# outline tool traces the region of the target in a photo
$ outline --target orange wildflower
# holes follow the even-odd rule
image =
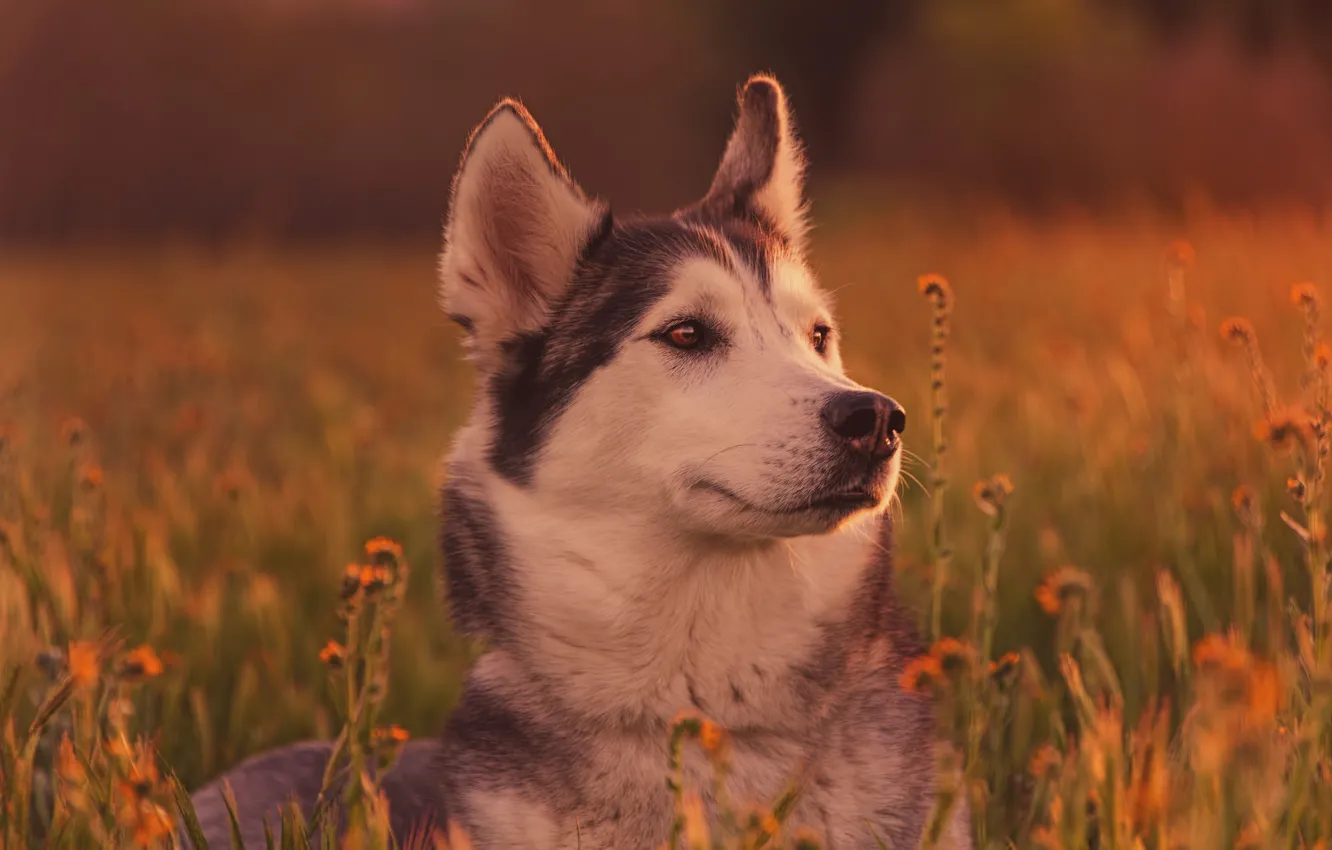
[[[76,641],[69,644],[68,662],[70,675],[77,687],[87,687],[96,683],[100,674],[100,651],[96,645],[88,641]]]
[[[701,724],[699,735],[699,740],[704,749],[711,753],[719,753],[724,743],[724,732],[717,724],[704,719]]]
[[[1171,241],[1167,247],[1167,257],[1170,263],[1177,266],[1192,265],[1196,259],[1196,252],[1191,243],[1183,239],[1176,239]]]
[[[1249,666],[1251,659],[1249,652],[1234,641],[1222,635],[1214,634],[1203,638],[1196,643],[1193,650],[1193,658],[1195,665],[1200,669],[1218,668],[1229,669],[1244,669]]]
[[[346,652],[344,647],[339,643],[330,639],[319,653],[320,660],[325,664],[334,669],[338,669],[342,667],[345,662]]]
[[[946,278],[939,274],[931,273],[922,275],[918,279],[918,291],[935,303],[936,308],[944,309],[951,305],[952,297],[951,287]]]
[[[1257,502],[1257,493],[1251,486],[1245,485],[1240,485],[1232,492],[1231,499],[1232,505],[1236,513],[1242,516],[1247,516],[1253,509]]]
[[[1043,611],[1050,616],[1054,616],[1058,615],[1061,609],[1060,599],[1053,589],[1047,583],[1043,583],[1036,588],[1035,597]]]
[[[385,537],[380,536],[372,539],[366,543],[365,550],[372,560],[377,560],[391,557],[395,561],[401,560],[403,556],[402,546],[397,542]]]
[[[106,740],[103,747],[105,752],[113,758],[122,761],[130,761],[133,757],[133,751],[129,744],[122,738],[118,737],[113,737]]]
[[[344,573],[342,595],[344,599],[352,596],[363,589],[368,593],[373,593],[390,585],[394,579],[394,573],[389,567],[381,565],[363,564],[349,564],[345,569]]]
[[[390,725],[392,726],[381,728],[376,728],[372,733],[372,740],[379,742],[389,742],[395,744],[400,744],[404,743],[410,739],[410,733],[403,728],[397,725]]]
[[[1045,612],[1052,616],[1059,614],[1065,604],[1071,599],[1090,594],[1094,586],[1092,579],[1085,571],[1071,565],[1064,565],[1049,573],[1035,592],[1037,601]]]
[[[988,666],[988,671],[991,676],[997,679],[1004,678],[1017,669],[1021,662],[1021,656],[1015,652],[1007,652],[996,661],[991,661]]]
[[[1255,425],[1254,432],[1258,439],[1277,449],[1288,449],[1298,446],[1305,448],[1311,447],[1316,439],[1313,418],[1299,407],[1287,407],[1282,409],[1275,410]]]
[[[1035,778],[1039,779],[1047,777],[1060,765],[1062,760],[1058,751],[1051,745],[1047,743],[1037,748],[1030,759],[1029,771]]]
[[[1327,369],[1332,362],[1332,346],[1325,342],[1321,342],[1316,345],[1313,356],[1315,365],[1320,369]]]
[[[345,599],[353,595],[360,589],[361,565],[353,563],[347,565],[344,570],[343,578],[342,597]]]
[[[59,746],[56,767],[56,771],[61,780],[69,784],[81,786],[86,782],[87,777],[84,765],[75,752],[73,744],[68,735],[64,734],[61,739]]]
[[[935,642],[929,653],[937,659],[943,671],[954,671],[969,666],[973,656],[973,651],[971,646],[950,636],[946,636]]]
[[[151,646],[144,644],[130,651],[124,660],[121,670],[122,674],[134,678],[152,678],[161,674],[164,670],[164,665]]]
[[[1275,721],[1280,707],[1283,690],[1277,668],[1270,664],[1261,663],[1256,665],[1250,674],[1245,696],[1245,716],[1248,721],[1256,725],[1264,725]]]
[[[122,827],[130,830],[132,844],[137,847],[146,848],[157,847],[172,834],[173,828],[172,818],[163,807],[149,799],[141,798],[129,801],[121,808],[118,819]]]
[[[1295,306],[1305,308],[1318,307],[1320,303],[1320,295],[1316,286],[1310,282],[1302,282],[1292,286],[1290,293],[1291,303]]]
[[[994,516],[1013,491],[1013,485],[1008,475],[1000,473],[987,480],[980,481],[975,484],[972,491],[973,499],[984,513]]]
[[[1256,340],[1256,332],[1250,320],[1243,317],[1232,317],[1221,322],[1220,333],[1223,339],[1234,344],[1241,345],[1248,344]]]
[[[80,476],[80,483],[83,488],[91,490],[100,487],[104,479],[104,473],[102,467],[95,463],[89,463],[82,468]]]
[[[914,693],[924,693],[931,689],[935,683],[943,678],[943,671],[939,661],[934,655],[929,654],[912,659],[905,667],[899,678],[899,683],[903,690]]]

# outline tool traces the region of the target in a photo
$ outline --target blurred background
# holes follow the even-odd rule
[[[666,210],[703,192],[732,118],[734,88],[753,70],[773,70],[789,89],[812,157],[814,194],[843,182],[947,201],[983,198],[1039,215],[1077,205],[1094,211],[1147,203],[1171,212],[1195,196],[1245,206],[1272,200],[1322,204],[1332,188],[1332,5],[1320,0],[683,0],[655,4],[594,0],[193,0],[131,0],[92,4],[77,0],[0,0],[0,238],[19,240],[221,238],[233,233],[296,240],[353,234],[434,238],[450,178],[468,130],[500,95],[523,97],[578,180],[624,209]]]

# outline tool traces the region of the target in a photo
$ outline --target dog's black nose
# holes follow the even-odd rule
[[[830,431],[853,449],[876,458],[888,457],[896,449],[894,437],[905,430],[906,418],[904,409],[894,400],[873,391],[853,391],[835,394],[827,400],[822,411],[822,418]]]

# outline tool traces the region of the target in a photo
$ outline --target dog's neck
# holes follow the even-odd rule
[[[488,512],[497,542],[488,557],[505,561],[471,567],[505,572],[501,585],[508,609],[490,617],[497,622],[491,670],[536,677],[570,709],[588,719],[623,725],[659,725],[682,710],[695,710],[730,727],[788,730],[808,724],[811,699],[816,699],[859,599],[865,591],[867,570],[887,567],[877,530],[881,517],[869,517],[826,535],[746,543],[706,541],[630,515],[597,514],[547,499],[490,474],[451,482],[453,502],[466,497]],[[451,582],[459,582],[454,569],[465,565],[449,564]],[[469,600],[454,598],[455,613]]]

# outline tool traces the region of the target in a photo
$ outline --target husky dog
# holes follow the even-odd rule
[[[395,831],[457,822],[477,848],[649,848],[668,840],[674,809],[666,780],[669,728],[682,709],[707,717],[730,732],[727,796],[738,804],[772,802],[798,780],[789,825],[810,827],[832,848],[916,848],[935,799],[934,726],[930,702],[897,686],[906,659],[923,651],[912,617],[893,593],[891,502],[898,479],[905,414],[899,404],[844,375],[832,307],[805,260],[804,163],[785,94],[774,78],[755,75],[740,91],[738,121],[705,197],[667,217],[622,219],[571,181],[527,110],[503,100],[473,132],[455,180],[440,265],[444,309],[465,331],[482,390],[449,458],[442,496],[444,579],[455,628],[487,644],[439,741],[412,744],[385,780]],[[309,807],[330,751],[325,743],[305,743],[253,758],[229,774],[248,833],[262,836],[262,815],[293,794]],[[208,837],[226,842],[227,825],[217,784],[194,795]],[[687,747],[683,773],[691,788],[712,788],[706,757]],[[945,831],[944,844],[969,848],[966,806],[958,805]],[[715,824],[717,801],[705,791],[702,805]]]

